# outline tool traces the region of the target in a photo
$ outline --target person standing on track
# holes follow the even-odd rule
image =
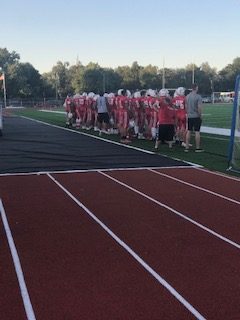
[[[195,152],[201,152],[205,151],[200,147],[200,130],[202,122],[202,100],[201,96],[197,93],[198,91],[198,85],[194,83],[192,86],[192,90],[186,97],[186,108],[188,123],[187,131],[186,136],[186,146],[184,151],[187,152],[189,151],[189,147],[191,136],[191,134],[194,130],[195,134],[195,148],[196,146]]]

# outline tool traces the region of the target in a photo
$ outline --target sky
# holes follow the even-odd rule
[[[7,48],[8,52],[16,51],[20,56],[20,62],[30,62],[40,73],[49,72],[58,61],[69,62],[71,66],[76,63],[77,59],[85,66],[90,62],[98,63],[101,67],[109,67],[114,68],[118,66],[130,65],[136,60],[141,67],[151,64],[160,68],[182,68],[191,63],[195,63],[199,67],[203,62],[207,62],[218,71],[234,61],[233,59],[240,56],[240,43],[239,39],[240,27],[239,19],[240,9],[240,0],[120,0],[43,0],[39,1],[31,0],[10,0],[1,2],[1,21],[0,48]]]

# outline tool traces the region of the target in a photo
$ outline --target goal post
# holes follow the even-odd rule
[[[240,75],[238,75],[236,79],[235,86],[235,91],[233,107],[232,120],[231,131],[229,147],[228,164],[228,170],[232,170],[235,171],[240,172]]]

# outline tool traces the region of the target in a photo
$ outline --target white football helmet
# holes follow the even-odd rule
[[[168,89],[163,88],[163,90],[162,88],[159,92],[159,96],[162,97],[169,97],[169,93]]]
[[[88,94],[88,98],[93,98],[95,94],[93,92],[89,92]]]
[[[126,90],[126,94],[129,99],[131,97],[131,93],[130,90]]]
[[[180,96],[184,96],[185,92],[185,88],[183,87],[178,87],[176,90],[177,95]]]
[[[140,91],[136,91],[135,93],[134,91],[133,97],[136,98],[140,98],[141,96],[141,95]]]
[[[122,95],[122,93],[123,89],[119,89],[117,92],[118,95]]]
[[[96,93],[93,98],[94,102],[95,100],[96,102],[99,97],[98,93],[97,95]]]
[[[82,96],[78,93],[77,93],[72,97],[75,98],[73,99],[78,98]]]
[[[156,94],[154,90],[152,89],[148,89],[146,93],[146,96],[156,97]]]
[[[110,98],[114,98],[115,94],[114,96],[114,93],[109,93],[108,96]]]

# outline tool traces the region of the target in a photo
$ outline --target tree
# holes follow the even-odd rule
[[[81,91],[84,92],[92,92],[99,93],[99,91],[104,89],[103,80],[103,75],[100,69],[85,69],[84,73],[83,71],[82,84]]]
[[[43,83],[42,78],[38,71],[29,63],[17,63],[12,64],[8,65],[7,69],[7,73],[6,82],[8,98],[19,97],[23,98],[36,97],[41,97],[43,90]]]
[[[105,91],[108,92],[115,92],[120,88],[122,79],[120,75],[112,69],[110,68],[107,68],[103,69],[103,80],[105,83]]]
[[[152,66],[151,64],[141,69],[139,73],[140,87],[141,88],[146,88],[144,89],[151,88],[153,89],[160,88],[161,84],[161,80],[158,73],[158,69],[156,66]]]
[[[51,92],[51,96],[55,96],[56,99],[60,98],[64,98],[68,93],[72,93],[73,91],[69,69],[69,64],[68,62],[64,62],[58,61],[56,65],[52,68],[51,72],[43,74],[45,93],[47,97],[49,92],[50,94]]]
[[[18,54],[14,51],[11,52],[11,53],[5,48],[0,48],[0,68],[2,68],[2,70],[6,72],[9,65],[12,65],[18,63],[20,58],[19,54]]]
[[[137,62],[134,62],[131,67],[127,66],[121,66],[119,67],[115,70],[118,74],[120,78],[122,78],[121,86],[123,89],[136,90],[134,89],[141,87],[139,73],[140,73],[141,67],[140,68]]]
[[[240,57],[238,57],[234,59],[232,64],[229,64],[219,72],[220,79],[220,83],[219,85],[220,91],[230,91],[234,90],[235,82],[235,80],[238,74],[240,74]]]
[[[70,67],[69,70],[71,85],[72,88],[74,93],[79,93],[81,92],[82,84],[82,76],[85,68],[79,61],[77,64]]]

